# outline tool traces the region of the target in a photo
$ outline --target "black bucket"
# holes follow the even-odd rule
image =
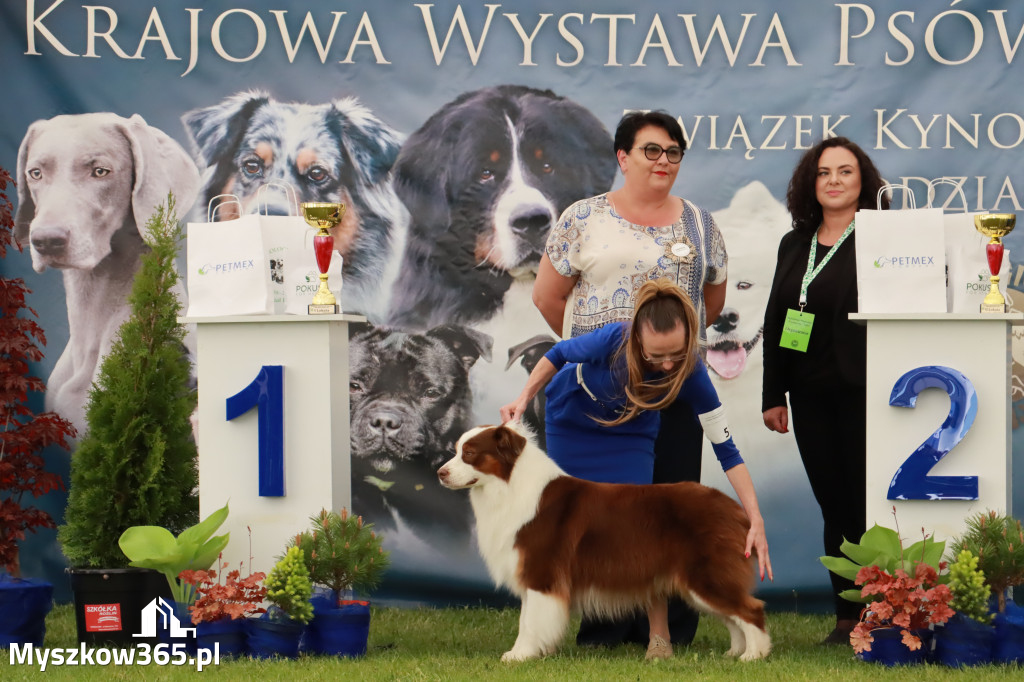
[[[155,598],[162,596],[169,600],[169,587],[163,574],[148,569],[128,568],[124,569],[68,569],[74,598],[78,641],[89,646],[122,648],[135,646],[141,643],[157,644],[160,640],[156,637],[133,636],[143,632],[142,615],[143,609]]]

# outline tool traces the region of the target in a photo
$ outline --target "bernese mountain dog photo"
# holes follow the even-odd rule
[[[268,191],[257,194],[262,185],[288,185],[294,190],[298,202],[342,202],[347,206],[341,223],[332,229],[336,249],[343,257],[342,305],[344,312],[359,312],[379,321],[383,316],[404,243],[408,217],[391,184],[390,172],[403,137],[352,96],[318,104],[279,102],[263,91],[249,91],[235,94],[214,105],[187,112],[181,117],[203,172],[203,187],[195,208],[196,215],[207,216],[208,205],[213,199],[215,220],[232,220],[242,214],[291,215],[296,209],[285,192]],[[241,204],[226,202],[217,210],[223,195],[235,195]]]
[[[468,92],[444,105],[404,142],[394,169],[395,189],[410,213],[408,241],[393,294],[389,324],[399,328],[426,328],[446,322],[472,323],[484,320],[501,307],[504,295],[515,278],[534,276],[551,226],[572,202],[609,190],[617,170],[611,136],[595,116],[580,105],[553,92],[515,85],[501,85]]]
[[[492,579],[522,599],[518,636],[512,648],[502,656],[502,661],[519,661],[551,654],[561,642],[573,610],[600,617],[617,617],[643,608],[657,598],[680,596],[700,611],[714,615],[726,625],[732,640],[727,654],[748,661],[766,657],[772,645],[765,627],[764,603],[753,596],[757,559],[743,556],[749,523],[740,505],[720,491],[695,483],[644,485],[595,483],[568,476],[537,446],[527,428],[513,422],[502,426],[483,426],[469,430],[457,442],[455,456],[437,471],[440,483],[451,490],[467,489],[476,521],[478,547]]]

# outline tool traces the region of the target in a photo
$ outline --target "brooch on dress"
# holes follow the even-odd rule
[[[684,235],[665,244],[665,257],[678,264],[689,263],[694,259],[694,247],[688,236]]]

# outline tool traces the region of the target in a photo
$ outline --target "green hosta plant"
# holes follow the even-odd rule
[[[379,584],[382,574],[390,564],[389,553],[382,548],[382,539],[372,530],[372,524],[364,524],[361,516],[350,515],[344,507],[340,513],[324,510],[311,518],[312,528],[296,536],[290,544],[302,549],[305,557],[305,564],[314,583],[329,588],[337,594],[353,588],[371,590]]]
[[[225,505],[195,526],[188,528],[176,537],[168,530],[159,526],[133,526],[124,531],[118,542],[123,553],[130,561],[131,566],[157,570],[164,574],[168,581],[174,600],[190,605],[195,598],[195,586],[178,579],[180,573],[187,570],[208,570],[229,542],[229,532],[219,536],[212,535],[222,525],[228,514],[228,506]]]
[[[266,599],[277,607],[287,619],[307,624],[313,618],[313,608],[310,600],[312,595],[312,585],[309,574],[304,563],[303,552],[297,547],[291,547],[272,569],[264,582],[266,589]]]
[[[988,609],[988,598],[990,594],[990,590],[985,580],[985,573],[978,567],[979,559],[966,549],[961,551],[950,566],[950,579],[949,586],[953,595],[953,599],[950,605],[954,610],[983,624],[988,624],[992,622],[993,616]]]
[[[967,520],[967,532],[952,543],[954,550],[968,550],[978,558],[978,566],[983,572],[992,594],[997,597],[1000,612],[1005,612],[1006,591],[1010,587],[1024,584],[1024,530],[1020,521],[1008,515],[1001,515],[992,509],[975,515]]]
[[[892,576],[898,568],[910,575],[915,575],[917,564],[929,565],[939,574],[947,565],[941,561],[945,547],[945,541],[938,542],[932,537],[927,535],[909,547],[904,548],[898,532],[876,524],[862,535],[859,544],[845,540],[840,548],[845,557],[820,556],[820,561],[831,571],[854,582],[861,569],[867,566],[875,566]],[[861,590],[851,589],[841,592],[839,596],[852,602],[867,603],[873,601],[874,596],[861,596]],[[948,582],[948,576],[938,575],[938,584]]]

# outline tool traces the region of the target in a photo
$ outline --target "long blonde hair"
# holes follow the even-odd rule
[[[646,282],[640,289],[635,302],[634,313],[623,342],[612,359],[612,368],[626,367],[625,386],[626,404],[624,410],[616,419],[608,421],[597,419],[599,424],[613,426],[629,421],[645,410],[660,410],[675,401],[683,383],[696,368],[700,340],[698,330],[699,318],[694,304],[684,291],[667,278]],[[646,324],[656,333],[672,332],[681,323],[686,331],[685,358],[663,377],[648,381],[644,380],[646,362],[643,357],[639,334]]]

